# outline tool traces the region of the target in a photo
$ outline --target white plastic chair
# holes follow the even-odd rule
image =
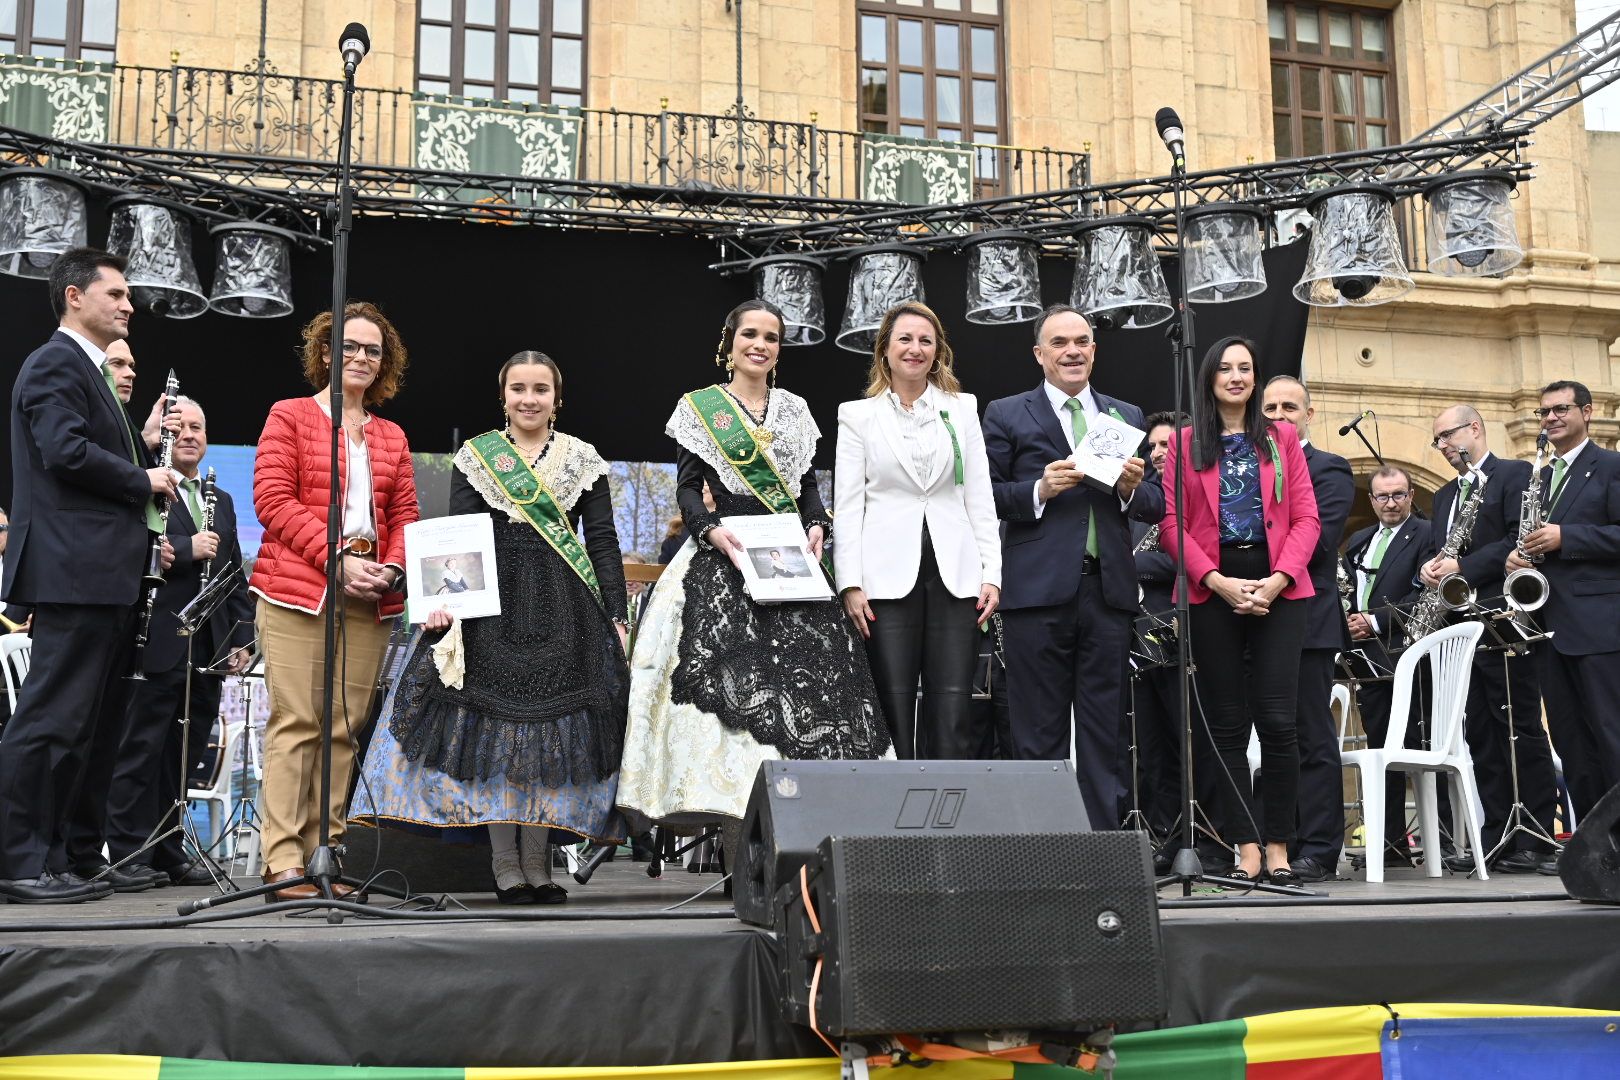
[[[202,846],[206,848],[212,847],[219,839],[223,823],[229,816],[231,793],[232,766],[239,751],[239,743],[245,728],[244,722],[236,721],[226,725],[224,742],[216,759],[215,771],[209,786],[188,788],[187,797],[189,801],[203,803],[207,811],[209,833]],[[223,851],[223,855],[230,856],[230,851]]]
[[[1343,764],[1360,772],[1366,835],[1366,881],[1375,883],[1384,881],[1384,853],[1383,849],[1386,769],[1414,773],[1427,877],[1442,875],[1435,776],[1445,772],[1452,785],[1452,804],[1476,856],[1475,873],[1480,880],[1489,880],[1482,856],[1480,801],[1469,751],[1464,736],[1464,713],[1474,650],[1483,632],[1483,624],[1473,620],[1448,626],[1424,637],[1401,654],[1396,669],[1388,730],[1384,746],[1342,753]],[[1430,750],[1405,748],[1411,700],[1419,663],[1429,661],[1433,687],[1429,709]]]
[[[11,710],[15,712],[18,691],[30,668],[32,639],[27,633],[13,633],[0,636],[0,666],[4,671],[5,684]]]
[[[1341,683],[1334,683],[1330,696],[1330,709],[1336,713],[1339,746],[1342,753],[1345,749],[1345,744],[1351,707],[1351,696],[1349,687]]]

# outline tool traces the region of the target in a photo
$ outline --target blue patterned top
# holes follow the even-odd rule
[[[1259,543],[1265,542],[1264,517],[1258,454],[1244,433],[1223,435],[1219,466],[1220,490],[1220,541],[1223,546]]]

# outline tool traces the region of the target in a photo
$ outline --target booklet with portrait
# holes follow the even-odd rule
[[[407,615],[409,623],[423,623],[434,610],[442,608],[461,619],[499,615],[501,611],[492,522],[489,514],[471,514],[419,520],[405,526],[407,602]]]
[[[1070,458],[1084,474],[1083,480],[1087,484],[1103,492],[1113,491],[1127,460],[1137,454],[1146,437],[1145,432],[1108,413],[1100,413],[1088,419],[1087,433],[1078,441]]]
[[[830,600],[832,592],[817,559],[811,554],[807,537],[800,519],[793,514],[762,514],[723,517],[720,523],[738,539],[744,550],[738,563],[749,595],[757,603],[765,604],[809,600]]]

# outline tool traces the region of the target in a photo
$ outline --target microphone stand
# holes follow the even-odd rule
[[[1382,468],[1386,465],[1385,460],[1361,430],[1360,424],[1363,417],[1359,417],[1340,432],[1341,436],[1352,430],[1366,447]]]
[[[1183,897],[1191,897],[1194,883],[1290,896],[1315,895],[1298,887],[1276,885],[1264,881],[1242,882],[1205,872],[1195,846],[1197,804],[1194,792],[1193,769],[1193,731],[1191,677],[1195,669],[1190,654],[1190,627],[1189,580],[1186,559],[1186,515],[1178,512],[1176,523],[1175,590],[1178,633],[1176,666],[1182,740],[1182,782],[1181,845],[1172,858],[1170,873],[1156,879],[1155,889],[1180,884]],[[1188,385],[1195,367],[1195,338],[1193,312],[1188,301],[1185,223],[1187,183],[1185,161],[1179,154],[1174,156],[1171,175],[1174,200],[1179,286],[1177,301],[1178,318],[1167,331],[1175,357],[1174,384],[1174,410],[1178,418],[1185,411],[1192,421],[1194,434],[1199,410],[1195,393],[1188,402]],[[1172,479],[1174,506],[1182,506],[1184,462],[1180,461]]]
[[[302,876],[256,886],[226,896],[195,901],[179,906],[183,916],[224,903],[270,894],[303,884],[316,885],[322,901],[335,902],[335,882],[399,897],[393,890],[341,876],[339,859],[343,852],[332,845],[330,805],[334,700],[333,674],[336,666],[338,621],[344,600],[340,553],[342,502],[339,457],[343,438],[342,351],[347,287],[346,283],[353,200],[351,170],[356,61],[345,60],[338,156],[337,202],[334,207],[332,304],[329,375],[330,446],[328,519],[326,545],[327,569],[322,693],[319,844],[311,855]],[[333,903],[327,903],[327,921],[333,925],[343,923],[343,911]]]

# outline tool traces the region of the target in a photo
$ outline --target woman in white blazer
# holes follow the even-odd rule
[[[971,759],[979,749],[971,721],[972,677],[978,654],[979,629],[999,604],[1001,549],[986,454],[975,399],[962,392],[953,370],[953,355],[938,316],[922,303],[906,302],[888,311],[879,329],[865,398],[840,405],[836,453],[834,570],[845,610],[866,640],[871,668],[899,758]],[[919,676],[923,691],[920,720],[916,701]]]

